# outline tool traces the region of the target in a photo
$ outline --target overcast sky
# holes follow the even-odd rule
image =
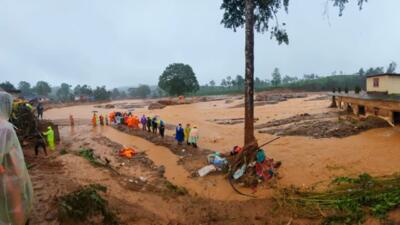
[[[222,78],[229,75],[244,74],[244,34],[242,30],[235,33],[223,27],[220,23],[222,12],[219,8],[222,0],[69,0],[0,0],[0,82],[7,80],[15,84],[22,80],[34,83],[40,80],[49,81],[51,85],[58,85],[63,81],[74,85],[86,83],[95,86],[104,84],[108,87],[129,86],[140,84],[157,84],[159,76],[168,64],[178,62],[190,64],[202,85],[213,79],[219,83]],[[329,74],[336,70],[351,74],[361,67],[378,66],[386,66],[392,61],[400,62],[400,0],[370,0],[360,12],[354,0],[351,0],[342,17],[338,17],[338,9],[329,6],[328,18],[324,13],[326,0],[290,0],[289,15],[280,15],[280,22],[286,22],[291,44],[280,46],[269,38],[269,34],[260,34],[256,36],[255,51],[255,75],[263,79],[270,79],[273,67],[279,67],[282,74],[301,77],[306,73]]]

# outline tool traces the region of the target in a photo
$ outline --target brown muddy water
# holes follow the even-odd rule
[[[366,172],[372,175],[389,175],[400,171],[400,128],[384,128],[370,130],[357,135],[345,138],[332,138],[316,139],[305,137],[283,137],[265,148],[267,156],[282,161],[283,165],[280,170],[281,178],[278,183],[282,186],[294,185],[302,187],[307,187],[318,184],[323,189],[330,180],[337,176],[354,176]],[[236,100],[228,104],[224,101],[204,102],[187,105],[168,106],[160,110],[148,110],[144,108],[133,111],[136,115],[159,115],[166,123],[173,124],[179,123],[197,125],[200,129],[200,143],[202,147],[222,152],[227,152],[235,145],[241,145],[243,141],[243,124],[227,125],[220,125],[209,121],[214,119],[243,118],[244,108],[231,108],[242,101]],[[189,178],[189,173],[177,164],[178,157],[164,147],[156,145],[140,138],[128,135],[108,127],[96,128],[94,133],[101,134],[122,145],[135,146],[142,151],[146,151],[149,157],[158,165],[164,165],[166,169],[165,175],[171,182],[187,188],[193,193],[212,198],[229,199],[237,199],[241,197],[234,193],[226,179],[221,176],[212,176],[196,179]],[[255,108],[255,116],[259,118],[258,123],[264,123],[272,120],[285,118],[303,113],[322,113],[337,110],[328,108],[330,102],[326,100],[314,101],[305,101],[316,96],[312,96],[302,99],[293,99],[273,105],[260,106]],[[93,110],[99,111],[99,113],[107,113],[117,109],[94,108],[94,105],[83,105],[51,109],[45,112],[45,118],[55,120],[65,120],[71,113],[75,118],[89,121]],[[259,144],[272,139],[273,135],[256,133]],[[261,195],[268,195],[269,191],[265,188],[257,192]],[[122,102],[140,103],[140,100],[131,100]],[[85,132],[76,126],[74,132]],[[167,135],[172,135],[172,131],[167,131]]]

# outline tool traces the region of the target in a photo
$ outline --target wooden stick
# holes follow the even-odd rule
[[[268,144],[269,144],[281,138],[282,137],[278,137],[276,138],[271,140],[259,146],[259,148],[260,148],[267,145]]]

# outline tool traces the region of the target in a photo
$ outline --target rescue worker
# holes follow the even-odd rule
[[[133,128],[134,126],[134,120],[133,116],[129,116],[127,120],[127,125],[129,128]]]
[[[156,116],[154,117],[153,118],[151,122],[152,126],[152,130],[155,135],[157,132],[158,123],[157,122],[157,117]]]
[[[184,140],[184,130],[181,124],[179,124],[176,128],[176,133],[175,138],[177,141],[180,146]]]
[[[40,102],[39,102],[36,108],[37,112],[38,119],[43,119],[43,114],[44,108],[42,103]]]
[[[147,126],[148,132],[152,132],[151,131],[152,120],[151,117],[147,117]]]
[[[93,127],[96,127],[97,125],[97,117],[96,113],[93,113],[92,119],[92,123]]]
[[[12,96],[5,92],[0,92],[0,182],[1,186],[0,191],[0,224],[11,225],[23,225],[28,224],[28,222],[32,207],[33,193],[32,185],[24,159],[24,155],[12,124],[8,122],[12,109]]]
[[[190,124],[188,123],[185,128],[184,131],[184,139],[187,144],[188,146],[189,144],[189,137],[191,129]]]
[[[160,120],[159,128],[159,132],[161,137],[164,138],[165,130],[165,124],[163,120]]]
[[[197,126],[195,126],[191,129],[189,137],[189,144],[192,145],[193,145],[193,147],[197,148],[197,144],[199,137],[199,130],[198,132]]]
[[[51,126],[48,126],[48,128],[47,132],[44,132],[43,135],[47,136],[47,143],[50,149],[50,150],[54,151],[55,149],[55,148],[54,131]]]
[[[69,117],[70,122],[70,126],[73,127],[74,125],[74,119],[71,113]]]
[[[146,129],[147,119],[145,115],[142,115],[140,122],[141,122],[142,126],[142,130],[145,131]]]
[[[99,119],[99,124],[102,126],[104,126],[104,118],[102,114],[100,114]]]
[[[36,132],[35,137],[36,139],[34,148],[35,150],[35,156],[38,156],[39,150],[39,148],[42,148],[46,156],[48,155],[47,152],[46,148],[46,144],[43,137],[40,132]]]

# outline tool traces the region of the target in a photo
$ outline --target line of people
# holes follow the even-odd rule
[[[139,129],[141,125],[143,131],[151,132],[155,134],[159,133],[161,137],[165,137],[165,123],[159,116],[149,117],[151,116],[146,117],[144,114],[139,120],[139,117],[135,115],[130,112],[116,112],[112,111],[114,112],[109,113],[108,117],[101,114],[98,117],[96,112],[93,113],[92,119],[92,123],[94,127],[98,124],[102,125],[116,124],[120,124],[125,125],[133,129]]]
[[[112,111],[108,116],[104,116],[101,114],[97,117],[97,112],[93,112],[92,123],[94,127],[98,124],[102,125],[117,124],[122,124],[127,126],[133,129],[139,129],[141,124],[142,130],[155,134],[159,134],[163,139],[165,135],[166,124],[159,116],[155,116],[151,117],[143,114],[140,118],[130,112],[118,112]],[[192,126],[188,123],[184,129],[182,124],[178,124],[175,130],[175,138],[179,145],[185,142],[188,145],[190,145],[196,148],[198,147],[199,134],[199,130],[197,126]]]
[[[197,142],[198,144],[199,136],[199,131],[196,125],[195,124],[192,128],[190,124],[187,124],[185,128],[182,127],[182,124],[178,124],[177,128],[176,126],[176,131],[175,138],[180,146],[183,142],[186,142],[187,145],[191,145],[196,148],[198,147]]]

